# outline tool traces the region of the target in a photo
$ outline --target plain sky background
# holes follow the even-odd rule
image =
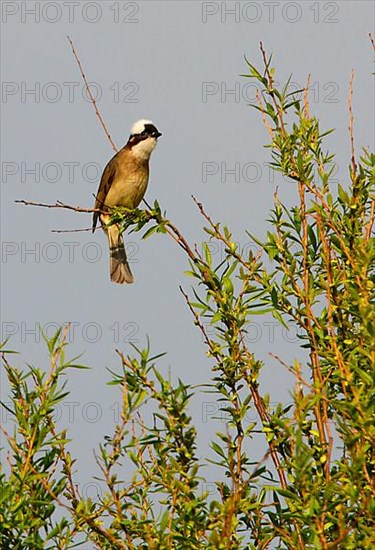
[[[105,384],[110,378],[106,368],[120,367],[115,348],[131,353],[130,341],[143,348],[149,335],[153,353],[168,352],[158,365],[163,371],[190,384],[208,383],[211,372],[202,339],[178,289],[180,284],[188,291],[193,282],[182,273],[188,268],[187,258],[169,237],[156,235],[144,242],[138,234],[128,236],[136,281],[132,286],[112,285],[109,280],[107,243],[103,232],[55,234],[52,229],[89,228],[92,216],[61,210],[48,210],[16,205],[16,198],[53,204],[56,200],[91,208],[103,167],[114,154],[89,102],[84,97],[84,87],[65,35],[70,34],[79,53],[87,77],[99,94],[98,105],[118,148],[126,143],[132,123],[141,117],[151,118],[163,134],[151,160],[151,177],[146,197],[149,203],[157,199],[168,216],[191,242],[204,242],[203,223],[190,196],[194,193],[214,219],[226,223],[243,246],[250,242],[244,230],[263,236],[277,183],[281,199],[293,205],[294,184],[270,174],[268,150],[263,147],[268,138],[258,112],[246,106],[254,97],[254,88],[240,75],[247,70],[243,55],[260,66],[259,41],[263,42],[268,53],[273,52],[277,81],[284,82],[291,73],[297,86],[302,88],[311,73],[311,111],[321,118],[322,129],[336,128],[328,143],[339,164],[338,179],[346,184],[350,148],[348,130],[348,86],[351,70],[355,68],[354,95],[356,147],[373,144],[373,59],[368,33],[373,31],[374,5],[372,1],[301,2],[150,2],[1,2],[2,16],[2,194],[1,198],[2,262],[2,338],[12,335],[9,346],[23,354],[14,361],[19,365],[29,362],[48,369],[47,353],[36,326],[39,322],[51,335],[53,327],[69,321],[74,325],[68,355],[84,354],[81,361],[93,368],[89,371],[70,371],[68,406],[61,407],[61,425],[69,429],[72,455],[78,458],[78,480],[84,493],[94,497],[98,488],[90,483],[97,472],[92,452],[106,433],[110,435],[118,412],[119,390]],[[288,362],[302,355],[293,330],[284,334],[271,318],[257,318],[249,331],[252,351],[266,362],[262,377],[262,391],[269,391],[272,401],[288,401],[291,380],[285,371],[268,353],[276,352]],[[201,393],[194,399],[191,411],[198,430],[199,453],[206,453],[209,436],[225,426],[212,417],[217,406],[214,395]],[[262,442],[254,440],[254,458],[261,458]],[[7,400],[8,388],[2,372],[2,399]],[[10,420],[3,415],[6,428]]]

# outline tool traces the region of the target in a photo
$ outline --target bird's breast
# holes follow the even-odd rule
[[[116,180],[112,183],[111,187],[107,195],[105,202],[109,207],[118,206],[122,206],[130,209],[134,209],[139,205],[143,198],[147,189],[148,181],[148,170],[141,169],[129,172],[120,172],[117,176]]]

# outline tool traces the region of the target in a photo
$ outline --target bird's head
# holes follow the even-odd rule
[[[139,158],[147,160],[156,146],[158,138],[162,135],[151,120],[141,119],[134,124],[131,130],[131,134],[128,141],[128,145],[131,149],[132,153]]]

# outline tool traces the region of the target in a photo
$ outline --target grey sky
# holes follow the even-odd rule
[[[15,198],[47,202],[60,201],[91,208],[101,171],[113,153],[89,102],[83,98],[83,84],[65,35],[72,36],[88,78],[100,92],[99,107],[117,147],[126,143],[132,123],[139,118],[151,118],[163,134],[151,160],[151,178],[146,198],[150,203],[156,198],[169,217],[193,243],[205,240],[200,218],[190,197],[194,193],[214,219],[224,221],[232,230],[236,241],[248,243],[245,228],[262,237],[277,182],[281,199],[292,202],[294,186],[271,174],[265,164],[270,158],[263,147],[268,137],[258,113],[246,106],[255,91],[240,74],[247,71],[243,55],[260,65],[259,40],[274,57],[277,81],[284,81],[293,72],[293,82],[302,88],[310,72],[313,89],[311,110],[322,119],[322,127],[338,129],[330,138],[332,152],[338,152],[339,176],[345,183],[349,149],[347,96],[351,69],[355,68],[354,95],[356,147],[373,144],[373,66],[368,34],[373,28],[374,4],[370,1],[312,2],[79,2],[2,2],[2,222],[2,338],[14,333],[9,346],[23,353],[17,362],[27,361],[47,368],[46,349],[38,340],[36,323],[49,327],[70,321],[74,323],[70,355],[84,354],[82,361],[93,370],[72,372],[69,383],[72,418],[63,407],[61,420],[74,440],[70,447],[82,469],[78,477],[83,487],[96,470],[91,450],[112,428],[119,400],[115,389],[104,384],[109,378],[106,367],[117,368],[116,347],[130,353],[129,339],[142,348],[149,335],[153,352],[169,352],[159,365],[192,385],[210,380],[210,362],[205,358],[203,342],[178,289],[181,284],[188,290],[192,283],[182,272],[189,268],[185,257],[169,238],[157,235],[143,243],[138,235],[129,235],[136,283],[126,288],[109,282],[107,244],[103,233],[53,234],[50,230],[89,227],[92,219],[87,215],[15,205]],[[267,353],[274,350],[288,361],[301,355],[293,330],[288,336],[269,319],[257,319],[249,334],[254,352],[267,361],[262,380],[273,401],[288,401],[288,375]],[[203,453],[208,435],[221,427],[209,417],[216,408],[212,394],[196,397],[193,412]],[[1,397],[6,400],[7,388],[4,384]]]

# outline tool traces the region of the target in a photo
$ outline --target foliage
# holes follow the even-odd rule
[[[54,407],[66,397],[63,378],[76,361],[65,360],[65,338],[61,330],[47,343],[52,361],[49,374],[30,365],[22,372],[11,366],[4,350],[5,369],[11,386],[15,434],[7,434],[9,473],[1,473],[0,520],[1,548],[72,548],[82,540],[90,540],[94,548],[185,549],[258,549],[267,548],[356,549],[373,547],[372,503],[374,491],[372,477],[374,429],[373,425],[374,309],[374,155],[364,149],[358,161],[355,155],[350,94],[350,134],[352,151],[347,180],[333,186],[334,156],[325,150],[324,141],[328,133],[310,112],[307,88],[301,93],[275,87],[274,71],[262,48],[263,70],[248,62],[248,77],[258,82],[259,92],[255,108],[260,112],[269,134],[273,169],[283,174],[298,192],[298,204],[287,208],[276,192],[266,240],[249,235],[260,248],[261,254],[245,253],[224,224],[214,222],[196,200],[210,240],[225,246],[225,260],[215,264],[207,242],[200,248],[191,246],[176,226],[169,221],[156,202],[148,211],[123,212],[117,208],[112,221],[136,232],[146,228],[145,239],[155,233],[169,234],[190,259],[190,276],[196,281],[190,296],[181,289],[195,323],[203,335],[212,364],[212,388],[230,420],[212,442],[216,465],[224,472],[217,482],[217,496],[210,500],[198,490],[207,460],[196,455],[196,431],[189,415],[189,402],[194,390],[180,381],[175,385],[160,373],[148,347],[128,357],[119,352],[121,370],[111,373],[111,383],[120,389],[122,397],[121,420],[97,452],[98,469],[107,490],[97,502],[82,497],[75,486],[74,460],[69,455],[65,429],[59,433],[54,422]],[[247,346],[246,329],[253,316],[271,312],[280,324],[295,323],[308,360],[284,366],[295,378],[291,404],[270,407],[271,396],[261,393],[259,373],[267,368]],[[254,434],[261,432],[268,449],[266,455],[255,457],[251,447]],[[259,421],[249,424],[245,417],[252,406],[256,409]],[[146,406],[154,411],[154,422],[147,422],[142,414]],[[130,483],[121,477],[132,467]],[[65,516],[56,520],[56,510],[60,509]]]

